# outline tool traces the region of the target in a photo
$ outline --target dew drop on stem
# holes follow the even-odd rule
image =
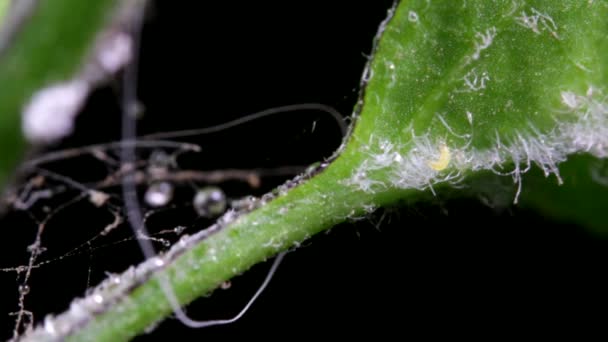
[[[218,216],[223,213],[226,209],[227,204],[226,201],[226,197],[224,193],[220,188],[216,187],[206,187],[197,191],[193,200],[193,206],[196,211],[200,216],[209,218],[213,217]]]

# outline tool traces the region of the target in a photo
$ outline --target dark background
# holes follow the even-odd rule
[[[598,309],[605,312],[605,264],[608,254],[608,242],[574,225],[554,222],[532,212],[515,208],[498,210],[480,204],[477,200],[449,200],[441,197],[430,203],[386,210],[356,222],[345,223],[317,237],[286,257],[266,292],[237,324],[192,331],[171,318],[138,340],[176,338],[180,340],[229,339],[240,337],[279,339],[308,336],[357,336],[364,332],[376,337],[448,334],[469,336],[481,334],[482,328],[493,328],[496,335],[527,327],[542,328],[540,321],[550,320],[552,326]],[[377,28],[393,1],[365,1],[245,2],[157,1],[150,10],[144,30],[140,65],[139,94],[146,111],[139,128],[141,133],[210,126],[270,107],[306,102],[326,103],[349,116],[357,97],[360,77]],[[272,167],[309,164],[329,156],[340,143],[340,133],[333,121],[320,113],[300,112],[270,117],[213,135],[186,139],[201,145],[203,153],[179,161],[184,168],[208,169]],[[25,306],[34,312],[37,323],[46,313],[63,311],[72,296],[82,295],[86,287],[102,280],[105,271],[118,272],[142,257],[135,242],[107,246],[130,234],[126,226],[108,241],[96,242],[97,250],[36,269]],[[115,140],[121,136],[117,94],[120,88],[118,81],[96,92],[78,120],[77,132],[55,149]],[[85,204],[69,209],[50,223],[44,241],[51,256],[59,256],[98,233],[111,217]],[[227,318],[238,312],[265,276],[268,265],[260,265],[232,282],[230,290],[218,290],[212,297],[198,300],[188,310],[197,319]],[[2,223],[2,267],[16,266],[27,260],[26,246],[31,243],[36,226],[22,213],[9,213]],[[187,207],[168,211],[150,223],[152,230],[184,223],[190,233],[207,225]],[[97,163],[81,159],[53,166],[55,171],[83,180],[101,178],[107,171]],[[16,309],[17,284],[14,273],[0,274],[5,296],[0,301],[3,315]],[[230,198],[253,192],[238,184],[224,185]],[[257,195],[281,183],[285,178],[267,177]],[[3,316],[3,338],[9,337],[14,318]],[[175,201],[181,203],[191,198],[186,188]],[[67,199],[57,197],[55,205]]]

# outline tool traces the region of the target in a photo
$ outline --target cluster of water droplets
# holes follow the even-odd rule
[[[171,203],[175,194],[174,184],[169,181],[165,180],[167,175],[174,169],[176,165],[174,157],[161,150],[156,150],[151,153],[148,162],[148,167],[146,171],[150,180],[144,195],[144,200],[147,205],[154,208],[164,207]],[[195,193],[192,202],[193,208],[199,216],[207,218],[213,218],[218,216],[225,212],[228,204],[226,195],[220,187],[214,186],[206,186],[198,189]]]

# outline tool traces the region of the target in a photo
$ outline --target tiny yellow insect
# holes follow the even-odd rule
[[[431,161],[427,163],[430,168],[436,171],[440,171],[446,169],[450,162],[451,158],[451,154],[449,149],[446,145],[442,143],[440,146],[440,154],[437,160]]]

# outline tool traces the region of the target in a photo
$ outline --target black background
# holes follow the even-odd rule
[[[197,330],[187,328],[171,318],[138,340],[150,340],[155,338],[187,340],[249,338],[280,339],[308,336],[356,336],[366,332],[376,337],[448,334],[473,336],[490,327],[497,336],[526,327],[542,328],[548,318],[552,330],[569,326],[557,324],[597,309],[605,312],[607,242],[573,225],[559,223],[522,209],[495,210],[470,199],[456,201],[439,198],[432,203],[384,211],[359,221],[343,224],[319,236],[286,257],[266,292],[242,319],[233,325]],[[210,126],[269,107],[306,102],[329,104],[348,116],[356,102],[359,80],[377,28],[392,1],[320,1],[248,2],[157,1],[150,9],[144,30],[140,64],[139,94],[146,111],[139,128],[141,133]],[[203,154],[183,160],[187,167],[205,169],[270,167],[308,164],[329,156],[340,143],[340,134],[332,120],[318,113],[302,112],[276,116],[213,135],[189,139],[203,146]],[[36,270],[26,304],[40,322],[45,313],[64,311],[71,297],[84,293],[88,268],[92,265],[92,285],[103,279],[104,271],[118,272],[141,257],[134,242],[97,250],[93,257],[79,256]],[[78,120],[77,132],[56,148],[116,140],[120,137],[120,117],[116,95],[120,87],[117,82],[96,92]],[[218,290],[212,297],[199,300],[188,309],[195,319],[227,318],[239,310],[264,277],[268,265],[260,265],[232,282],[230,290]],[[44,241],[51,252],[69,251],[88,234],[96,234],[109,218],[83,205],[58,217]],[[28,219],[12,213],[2,222],[3,267],[23,263],[35,227],[16,229]],[[96,179],[106,171],[97,164],[80,161],[58,166],[56,170],[85,179]],[[203,228],[208,222],[196,220],[191,210],[176,210],[158,220],[157,225],[191,224],[189,229]],[[13,274],[2,274],[2,286],[7,294],[1,301],[3,313],[15,310],[16,284]],[[258,193],[283,182],[283,178],[267,178]],[[12,317],[3,316],[3,337],[10,337]],[[228,183],[233,197],[250,190]]]

